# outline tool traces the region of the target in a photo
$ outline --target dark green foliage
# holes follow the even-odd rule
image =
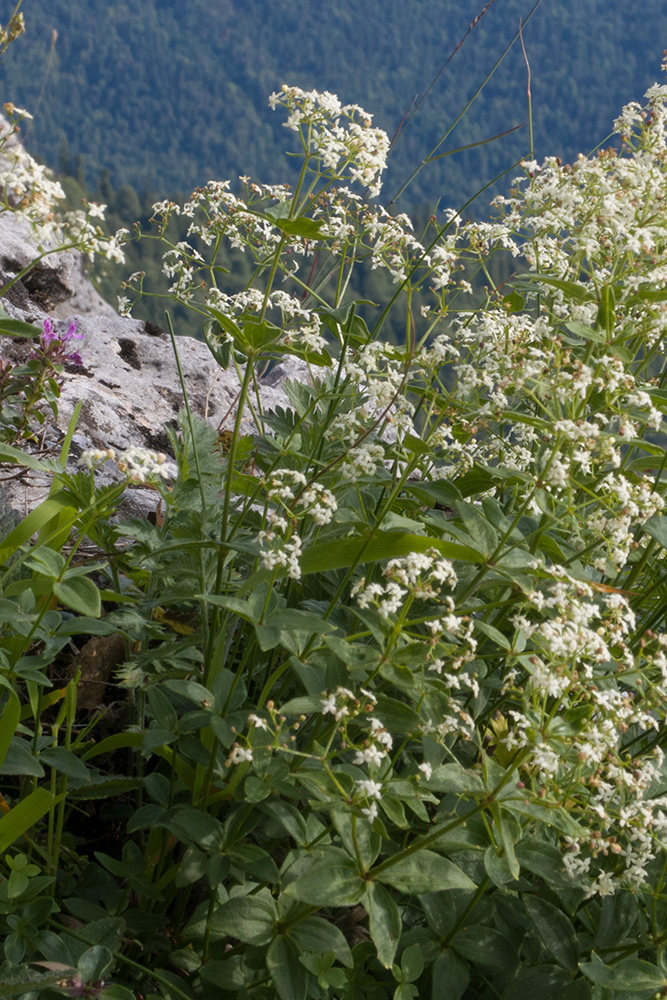
[[[407,5],[396,0],[347,0],[323,5],[297,0],[232,2],[228,0],[144,0],[133,4],[111,0],[31,0],[25,11],[28,31],[9,51],[0,73],[5,97],[37,115],[25,130],[29,148],[53,166],[95,182],[103,168],[109,168],[114,184],[132,183],[137,189],[170,192],[245,173],[268,183],[285,179],[282,151],[292,145],[279,114],[267,115],[267,95],[286,83],[338,93],[342,100],[360,103],[391,136],[416,98],[423,93],[484,5],[482,0],[419,0]],[[638,99],[659,76],[661,48],[667,35],[667,11],[661,0],[645,0],[640,4],[611,4],[606,0],[544,0],[524,31],[531,67],[536,154],[569,158],[602,142],[618,109],[630,99]],[[383,193],[385,203],[461,111],[533,5],[531,0],[507,0],[492,5],[448,66],[397,147]],[[432,164],[420,174],[401,205],[436,202],[459,205],[489,179],[529,151],[526,129],[498,142]],[[526,70],[518,43],[480,98],[440,152],[490,137],[527,120]],[[14,4],[4,0],[3,23]]]

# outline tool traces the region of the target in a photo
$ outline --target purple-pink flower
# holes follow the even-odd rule
[[[44,321],[42,334],[40,336],[40,344],[41,350],[32,353],[33,357],[41,357],[47,360],[53,365],[68,362],[81,366],[83,362],[79,349],[71,350],[73,340],[83,340],[83,334],[77,332],[77,320],[70,321],[68,329],[65,333],[60,334],[56,332],[53,321],[47,317]]]

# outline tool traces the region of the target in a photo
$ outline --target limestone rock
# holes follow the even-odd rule
[[[119,317],[89,283],[79,254],[52,254],[36,265],[35,270],[13,288],[2,304],[13,317],[41,324],[46,315],[61,317],[55,321],[56,330],[65,330],[73,318],[84,338],[76,343],[85,366],[68,365],[63,379],[57,426],[45,436],[55,454],[78,401],[84,401],[70,453],[73,467],[82,451],[94,448],[123,450],[137,445],[169,453],[170,443],[164,427],[174,424],[184,401],[170,338],[162,329],[143,321]],[[179,337],[176,342],[192,412],[207,419],[220,430],[233,426],[240,387],[235,369],[221,370],[204,343],[188,337]],[[8,213],[0,214],[0,265],[5,281],[37,257],[36,249],[27,241],[27,232]],[[307,366],[293,357],[272,370],[258,385],[264,410],[290,406],[281,383],[286,379],[307,379]],[[13,508],[28,511],[46,495],[49,479],[30,474],[4,483],[4,492]],[[31,351],[31,343],[0,337],[0,356],[20,363]],[[246,412],[243,422],[243,433],[253,433],[255,426]],[[146,498],[146,491],[136,490],[136,501],[153,503],[155,494]]]

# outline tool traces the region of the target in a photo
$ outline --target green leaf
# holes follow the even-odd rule
[[[449,559],[460,559],[474,563],[481,563],[485,559],[476,550],[468,546],[436,538],[401,532],[378,532],[372,538],[366,539],[357,538],[336,540],[317,544],[306,549],[301,559],[301,567],[303,575],[322,572],[406,556],[414,552],[424,552],[429,549],[435,549]],[[287,570],[282,570],[284,576]]]
[[[463,889],[474,890],[476,887],[474,883],[461,869],[447,858],[426,849],[420,849],[407,858],[403,859],[380,871],[372,871],[368,874],[378,880],[391,885],[403,892],[416,894],[453,889]]]
[[[646,532],[660,544],[662,548],[667,549],[667,517],[657,514],[655,514],[643,524],[643,530]]]
[[[63,796],[56,796],[42,788],[38,788],[17,804],[7,813],[0,817],[0,853],[4,852],[35,824],[61,800]]]
[[[585,979],[580,978],[570,983],[556,994],[554,1000],[592,1000],[592,993],[590,985]]]
[[[603,285],[600,291],[600,298],[598,311],[596,319],[596,323],[600,330],[605,331],[607,338],[611,338],[616,320],[615,311],[615,295],[613,287],[609,285]]]
[[[378,699],[373,713],[382,723],[390,733],[399,734],[409,734],[417,732],[421,728],[422,721],[419,715],[408,705],[396,699],[381,694]]]
[[[507,857],[503,856],[499,856],[495,847],[489,846],[486,850],[484,856],[484,865],[487,874],[496,885],[501,888],[506,884],[514,880],[515,876],[511,870]]]
[[[271,943],[267,953],[266,962],[277,992],[281,1000],[306,1000],[308,991],[308,973],[299,960],[298,950],[289,938],[283,937],[277,937]]]
[[[457,504],[457,510],[463,521],[467,530],[477,549],[485,558],[489,558],[494,552],[498,545],[499,537],[497,532],[484,516],[480,509],[469,503],[462,501]]]
[[[122,748],[136,748],[141,746],[143,742],[143,733],[117,733],[103,740],[85,752],[82,756],[82,760],[87,760],[99,755],[113,751]]]
[[[416,943],[406,948],[401,957],[401,970],[403,974],[404,982],[415,982],[421,975],[424,968],[424,959],[420,944]]]
[[[0,718],[0,773],[2,773],[2,765],[18,726],[21,718],[21,705],[19,699],[13,691],[9,691],[8,701]]]
[[[12,997],[24,994],[28,996],[36,996],[36,991],[51,987],[56,988],[68,973],[73,974],[74,970],[62,969],[55,973],[42,973],[23,965],[5,967],[0,971],[0,997]]]
[[[559,964],[568,971],[576,972],[579,956],[579,947],[574,927],[568,917],[557,907],[547,901],[535,896],[526,894],[523,898],[524,905],[536,928],[539,935],[545,946]]]
[[[515,846],[515,854],[522,867],[544,879],[552,887],[578,889],[582,884],[564,872],[564,866],[562,854],[557,848],[545,841],[532,837],[526,837]]]
[[[269,854],[258,846],[253,844],[237,844],[230,848],[228,852],[230,860],[235,867],[239,868],[253,878],[272,885],[280,882],[280,875],[276,864]]]
[[[41,335],[43,331],[34,324],[8,318],[0,317],[0,335],[22,338],[28,338],[32,339]]]
[[[282,329],[265,320],[261,321],[256,317],[251,317],[244,320],[243,327],[244,340],[253,350],[261,350],[267,347],[278,339],[282,333]]]
[[[99,945],[94,945],[83,953],[79,959],[78,964],[78,969],[80,977],[83,983],[95,983],[102,979],[105,972],[109,969],[113,962],[113,955],[106,947]]]
[[[434,767],[431,776],[427,781],[423,782],[424,787],[436,791],[448,793],[456,793],[461,792],[469,794],[482,793],[486,791],[484,783],[479,774],[469,772],[457,763],[449,763]]]
[[[502,1000],[546,1000],[551,1000],[556,996],[560,996],[563,988],[570,984],[570,977],[566,972],[557,966],[547,965],[536,965],[531,967],[521,969],[508,987],[502,994]]]
[[[339,928],[321,917],[311,916],[303,919],[289,929],[288,935],[303,951],[310,951],[320,954],[327,952],[332,952],[337,960],[343,965],[349,968],[353,967],[353,958],[348,943]]]
[[[582,323],[573,321],[565,324],[566,329],[578,336],[590,341],[598,343],[606,343],[606,338],[605,334]]]
[[[96,618],[101,614],[101,599],[99,590],[92,580],[83,576],[73,576],[68,579],[67,575],[61,582],[54,584],[53,589],[54,594],[62,604],[81,614]]]
[[[454,938],[452,944],[456,952],[473,963],[486,967],[493,967],[505,969],[512,968],[516,965],[516,955],[506,936],[502,934],[494,928],[477,925],[465,927],[458,932]]]
[[[24,563],[28,569],[56,579],[60,577],[63,572],[66,563],[64,557],[59,553],[45,545],[43,545],[32,550],[29,556]]]
[[[56,635],[60,636],[85,635],[111,635],[120,633],[119,627],[111,622],[86,616],[72,617],[63,621],[56,631]]]
[[[29,747],[22,739],[15,737],[11,741],[5,752],[4,759],[0,768],[0,774],[18,775],[40,777],[44,777],[44,771],[36,756],[34,756]]]
[[[54,468],[50,465],[40,461],[32,455],[19,449],[4,443],[0,443],[0,459],[4,461],[10,462],[30,468],[48,475],[53,475]]]
[[[579,963],[579,969],[594,983],[604,988],[618,992],[635,992],[643,990],[659,990],[667,987],[667,979],[657,967],[643,960],[627,958],[611,966],[607,966],[599,960]],[[597,958],[594,952],[592,957]]]
[[[356,905],[363,897],[367,887],[366,881],[359,876],[346,852],[335,848],[329,848],[324,856],[317,860],[310,869],[287,887],[286,894],[294,896],[301,901],[316,906],[347,906]]]
[[[212,916],[209,922],[210,929],[217,934],[226,934],[247,944],[259,946],[267,945],[274,938],[274,925],[277,918],[276,906],[267,891],[266,894],[258,894],[254,896],[234,897],[223,904]]]
[[[208,311],[215,319],[223,330],[231,335],[237,341],[245,346],[242,330],[235,321],[225,314],[214,308],[208,306]]]
[[[450,949],[446,949],[439,955],[434,964],[432,972],[432,989],[431,1000],[460,1000],[468,985],[470,977],[466,963]]]
[[[369,918],[369,932],[377,950],[378,959],[383,966],[388,969],[392,966],[401,934],[402,922],[398,907],[392,895],[383,885],[371,882],[362,901]]]
[[[275,219],[273,223],[277,228],[288,235],[292,235],[301,237],[305,239],[322,239],[321,232],[322,222],[305,217],[300,217],[293,219]]]
[[[89,783],[76,787],[70,787],[67,793],[69,799],[85,800],[106,799],[114,795],[125,795],[141,787],[143,782],[140,778],[110,776],[101,778],[90,779]]]
[[[52,747],[46,749],[40,753],[39,758],[40,762],[70,777],[87,783],[90,779],[90,774],[85,765],[75,754],[63,747]]]
[[[286,715],[296,715],[316,713],[320,713],[323,707],[322,703],[323,699],[319,696],[310,695],[299,697],[292,699],[280,707],[280,713]]]
[[[522,311],[525,307],[525,298],[516,291],[512,291],[509,295],[504,296],[502,300],[502,307],[509,313],[517,313]]]
[[[550,276],[537,273],[529,273],[521,276],[522,278],[559,289],[565,293],[566,297],[577,302],[592,301],[595,297],[594,292],[584,285]]]

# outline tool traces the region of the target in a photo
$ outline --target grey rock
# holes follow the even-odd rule
[[[56,318],[56,329],[64,331],[74,319],[84,340],[76,342],[85,366],[68,365],[63,380],[57,425],[47,434],[45,443],[55,455],[79,400],[83,402],[72,445],[70,463],[73,468],[82,451],[94,448],[123,450],[135,445],[169,453],[171,444],[164,428],[174,425],[184,401],[176,362],[169,336],[157,326],[118,316],[88,281],[80,254],[52,254],[36,264],[34,271],[15,286],[3,304],[13,317],[39,323],[48,315]],[[233,427],[241,384],[234,368],[222,371],[204,343],[188,337],[178,337],[177,347],[191,410],[220,430]],[[37,258],[37,252],[28,240],[28,232],[7,213],[0,215],[0,265],[5,281]],[[257,385],[264,411],[290,406],[282,384],[285,379],[308,380],[306,364],[290,358],[270,371]],[[5,467],[3,475],[12,477],[2,485],[5,498],[13,508],[26,513],[48,493],[49,479],[29,472],[15,479],[15,469]],[[16,362],[24,361],[31,351],[31,343],[0,337],[0,356]],[[130,500],[141,508],[155,504],[156,493],[142,489],[130,491]],[[256,429],[248,408],[243,416],[242,433],[253,433]],[[109,462],[104,475],[114,477]]]

